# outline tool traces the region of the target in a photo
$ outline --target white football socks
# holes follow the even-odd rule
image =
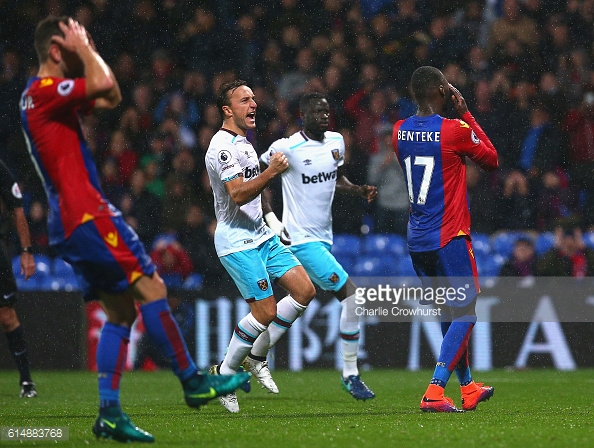
[[[305,311],[306,307],[298,303],[289,294],[277,303],[277,315],[266,331],[262,332],[253,345],[251,352],[254,356],[265,357],[270,349],[286,332],[290,328],[292,323]]]
[[[341,301],[342,309],[340,323],[340,334],[342,342],[343,368],[343,377],[346,378],[351,375],[359,375],[357,364],[357,357],[359,345],[359,333],[360,335],[359,319],[356,314],[355,295],[352,295]]]
[[[235,374],[238,368],[242,363],[245,358],[250,352],[255,341],[261,333],[265,332],[267,327],[258,322],[250,312],[236,326],[229,344],[228,350],[223,361],[220,366],[219,373],[225,375]]]

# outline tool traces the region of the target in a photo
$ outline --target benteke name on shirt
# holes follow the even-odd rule
[[[440,131],[414,131],[398,130],[398,140],[401,141],[429,142],[440,142]]]

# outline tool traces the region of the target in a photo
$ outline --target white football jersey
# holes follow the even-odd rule
[[[214,196],[214,205],[217,222],[214,239],[216,251],[220,258],[231,253],[254,248],[275,235],[265,224],[262,215],[261,201],[260,194],[250,202],[239,207],[231,198],[224,184],[243,175],[244,182],[259,176],[259,162],[258,157],[251,143],[244,137],[222,128],[213,137],[205,156],[206,166]]]
[[[271,155],[276,152],[283,152],[288,159],[289,167],[282,175],[283,210],[282,221],[291,239],[291,244],[296,245],[313,241],[322,241],[331,244],[333,240],[332,229],[332,217],[331,208],[335,190],[338,173],[338,168],[344,164],[345,147],[343,137],[338,132],[326,131],[323,142],[309,139],[304,132],[300,131],[287,138],[276,140],[261,157],[262,162],[269,164]]]

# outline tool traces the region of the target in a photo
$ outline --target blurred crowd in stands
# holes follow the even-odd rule
[[[36,21],[50,14],[73,16],[89,30],[101,55],[113,68],[123,93],[123,102],[116,110],[82,117],[85,134],[99,166],[103,190],[145,242],[162,268],[201,272],[207,282],[219,282],[226,276],[215,254],[212,238],[214,227],[213,199],[204,165],[204,152],[221,122],[213,94],[221,83],[237,78],[246,80],[256,93],[258,130],[248,136],[260,154],[271,142],[299,130],[298,99],[304,92],[319,91],[326,94],[332,108],[332,128],[345,136],[349,179],[356,183],[377,184],[380,196],[373,205],[337,195],[334,206],[334,234],[405,234],[408,208],[406,188],[391,146],[391,124],[416,112],[407,85],[413,70],[422,65],[435,65],[462,92],[473,114],[489,136],[500,154],[500,169],[488,174],[469,164],[467,172],[473,231],[489,235],[503,230],[545,232],[560,228],[592,231],[594,223],[594,0],[265,0],[85,0],[0,0],[0,139],[3,159],[21,180],[36,253],[48,253],[45,196],[30,161],[20,129],[18,103],[27,78],[35,74],[37,65],[31,42]],[[282,207],[279,184],[273,184],[270,194],[277,209]]]

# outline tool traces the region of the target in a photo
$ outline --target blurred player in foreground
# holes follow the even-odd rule
[[[365,185],[361,186],[352,184],[344,175],[344,158],[345,148],[343,136],[336,132],[328,131],[330,111],[327,99],[320,93],[308,93],[300,99],[300,112],[303,124],[303,130],[273,143],[260,159],[262,166],[267,168],[274,153],[283,153],[289,161],[289,168],[281,174],[283,199],[283,213],[282,222],[278,220],[267,201],[263,200],[263,209],[267,223],[278,236],[285,238],[291,251],[302,264],[312,281],[324,290],[331,291],[341,303],[340,335],[342,343],[343,367],[341,382],[343,386],[354,398],[362,400],[374,398],[374,394],[361,379],[357,365],[357,356],[359,345],[359,320],[355,313],[355,285],[347,273],[330,252],[333,240],[332,227],[332,204],[335,192],[365,198],[369,203],[377,197],[377,187]],[[270,326],[268,339],[260,335],[247,359],[264,359],[269,350],[290,327],[292,322],[281,321],[281,325]],[[284,305],[282,300],[278,305],[279,309]]]
[[[461,386],[462,410],[474,410],[479,403],[493,396],[494,389],[473,381],[468,363],[468,340],[477,318],[475,312],[476,297],[480,291],[477,270],[471,243],[469,206],[467,200],[465,158],[469,158],[486,170],[494,170],[498,165],[497,151],[469,111],[464,99],[458,90],[450,84],[439,70],[433,67],[423,66],[414,71],[411,80],[412,93],[418,106],[417,114],[395,123],[393,133],[393,145],[404,174],[409,194],[410,214],[408,229],[408,245],[414,268],[425,288],[452,287],[458,292],[461,287],[465,292],[448,301],[441,311],[441,328],[444,337],[434,375],[420,403],[421,410],[432,412],[460,412],[451,399],[444,396],[444,388],[454,370]],[[450,97],[460,119],[447,119],[441,116]]]
[[[168,306],[166,287],[137,235],[125,222],[119,210],[107,201],[100,188],[96,165],[84,139],[78,114],[88,114],[93,109],[112,109],[121,102],[121,92],[112,71],[99,54],[85,29],[71,18],[50,16],[37,24],[34,41],[39,63],[39,73],[29,80],[21,98],[21,117],[28,150],[44,186],[50,207],[48,222],[50,243],[61,257],[73,266],[86,301],[99,300],[107,316],[97,350],[97,359],[100,402],[99,415],[92,429],[97,437],[112,438],[122,442],[153,442],[155,437],[133,424],[121,408],[119,399],[120,379],[125,367],[131,327],[137,316],[135,301],[139,302],[146,330],[163,352],[172,362],[172,370],[180,380],[187,405],[196,408],[219,395],[231,392],[248,380],[249,374],[219,377],[201,374],[192,359]]]

